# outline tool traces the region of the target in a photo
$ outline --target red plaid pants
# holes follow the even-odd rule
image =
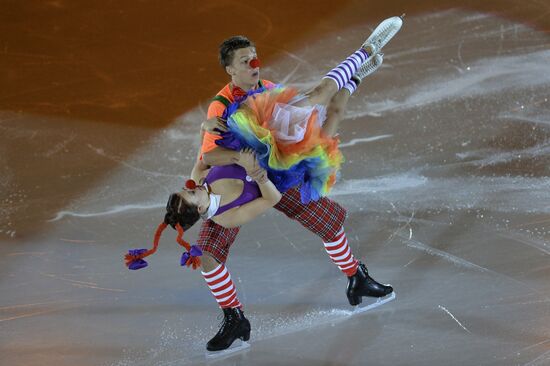
[[[281,201],[273,207],[282,212],[291,219],[297,221],[303,226],[321,238],[325,242],[331,242],[342,227],[347,215],[346,210],[339,204],[325,197],[307,204],[301,203],[299,189],[293,188],[282,195]],[[217,224],[211,220],[203,221],[200,231],[197,243],[200,248],[210,254],[221,263],[225,263],[229,253],[229,249],[234,242],[239,231],[239,228],[225,228]]]

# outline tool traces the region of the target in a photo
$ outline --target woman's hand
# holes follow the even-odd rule
[[[219,135],[223,132],[229,131],[228,130],[227,125],[225,120],[219,117],[215,117],[204,121],[201,125],[201,129],[207,132],[212,134]]]
[[[245,169],[248,175],[248,172],[254,170],[257,166],[257,162],[256,158],[255,153],[251,148],[244,148],[239,152],[239,156],[237,161],[235,162],[239,165]]]

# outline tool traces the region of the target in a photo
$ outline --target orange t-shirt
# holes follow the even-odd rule
[[[208,152],[219,146],[214,142],[222,137],[215,135],[205,131],[202,143],[201,150],[201,154]],[[207,120],[215,117],[221,117],[225,111],[226,107],[222,102],[215,100],[210,103],[207,113]],[[234,103],[234,98],[231,91],[230,84],[228,84],[216,94],[227,99],[230,103]],[[261,80],[261,85],[265,87],[271,87],[276,85],[270,81],[266,80]]]

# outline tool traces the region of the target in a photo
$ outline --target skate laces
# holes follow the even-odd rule
[[[236,318],[237,318],[234,313],[231,313],[227,315],[226,316],[225,313],[223,314],[218,315],[218,319],[219,321],[221,315],[222,317],[221,322],[219,324],[220,329],[218,330],[217,335],[221,335],[234,323]]]

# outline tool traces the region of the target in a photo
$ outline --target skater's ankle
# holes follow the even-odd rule
[[[350,278],[354,277],[357,273],[357,269],[353,272],[349,272],[345,275],[349,278]]]
[[[374,52],[375,54],[375,50],[373,46],[374,45],[369,44],[364,44],[362,48],[366,51],[369,57],[373,56]]]

